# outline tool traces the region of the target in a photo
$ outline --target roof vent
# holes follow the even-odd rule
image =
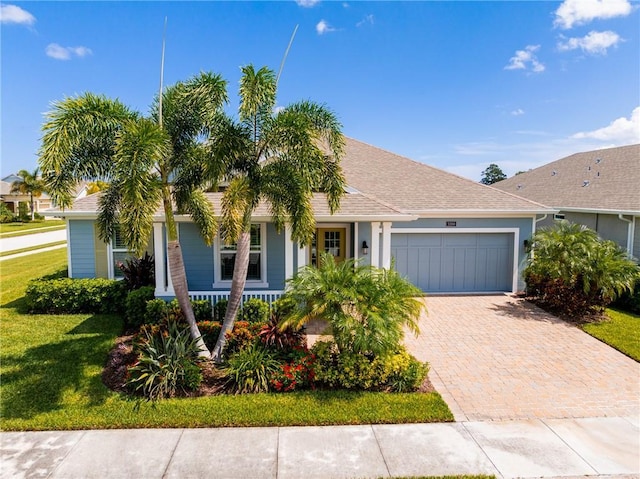
[[[557,175],[557,171],[555,170],[552,171],[552,176],[556,176]]]
[[[583,185],[581,186],[585,187],[589,186],[590,182],[588,180],[584,180],[586,181],[583,181]]]
[[[597,175],[598,178],[600,176],[600,172],[598,170]]]
[[[519,190],[524,186],[522,184],[518,184],[517,187],[518,191]]]
[[[590,171],[591,170],[591,166],[588,166],[587,170]]]
[[[595,161],[596,164],[599,164],[602,160],[601,158],[597,158]]]

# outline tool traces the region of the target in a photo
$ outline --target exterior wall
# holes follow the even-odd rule
[[[518,243],[514,245],[517,249],[517,272],[518,276],[517,289],[522,290],[526,287],[522,277],[522,272],[526,266],[527,256],[525,249],[523,245],[524,240],[530,239],[532,235],[533,221],[533,217],[513,218],[460,218],[452,217],[450,218],[423,218],[410,222],[394,222],[392,226],[392,231],[396,228],[403,228],[414,229],[445,228],[452,233],[461,228],[478,229],[505,228],[517,228],[519,231]],[[446,227],[447,222],[455,221],[456,227]]]
[[[214,251],[212,246],[207,246],[201,236],[196,225],[192,223],[179,223],[179,238],[182,251],[187,276],[188,288],[192,291],[206,291],[211,290],[214,282]]]
[[[93,224],[94,230],[94,237],[95,259],[95,277],[102,278],[109,278],[109,264],[108,245],[100,239],[98,232],[98,227],[96,223]]]
[[[571,222],[584,225],[597,232],[601,238],[614,241],[623,248],[627,249],[628,227],[628,223],[620,220],[617,215],[608,214],[584,213],[560,211],[560,214],[564,214],[564,219]],[[551,215],[539,224],[539,226],[552,226],[557,222]]]
[[[371,247],[371,222],[358,222],[358,237],[356,243],[359,248],[357,254],[361,265],[371,265],[371,249],[370,247],[369,252],[367,255],[363,255],[361,249],[363,241],[366,241],[368,246]]]
[[[68,238],[69,256],[72,267],[70,268],[74,278],[92,278],[96,277],[96,263],[94,247],[95,247],[94,225],[94,221],[90,220],[69,220],[68,225]]]
[[[285,283],[285,233],[284,228],[279,234],[272,223],[268,223],[266,228],[267,232],[267,246],[266,250],[267,258],[267,281],[269,285],[268,290],[280,290],[284,289]],[[247,283],[246,289],[251,290],[251,284]]]
[[[633,255],[640,264],[640,216],[636,216],[635,219],[634,237],[633,248]]]

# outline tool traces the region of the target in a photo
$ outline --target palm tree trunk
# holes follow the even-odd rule
[[[30,193],[30,202],[31,220],[33,221],[35,217],[34,206],[33,193]]]
[[[241,304],[245,286],[250,256],[250,225],[249,230],[240,233],[237,243],[237,249],[231,288],[229,299],[225,316],[220,333],[215,346],[212,352],[212,358],[214,362],[218,363],[222,362],[222,352],[226,343],[226,333],[232,331],[237,314]]]
[[[188,287],[182,252],[177,236],[177,230],[173,214],[171,200],[167,187],[163,193],[163,201],[165,212],[165,217],[168,234],[168,240],[167,251],[170,274],[176,298],[185,317],[189,326],[191,336],[196,342],[199,351],[198,355],[203,358],[210,358],[210,353],[203,340],[197,324],[188,292]]]

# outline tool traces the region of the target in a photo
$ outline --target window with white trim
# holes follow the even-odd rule
[[[266,283],[266,233],[264,224],[251,224],[249,262],[247,274],[247,282]],[[217,281],[228,282],[232,280],[237,250],[237,244],[224,244],[221,240],[218,254]]]
[[[123,278],[123,273],[118,265],[125,262],[133,256],[127,247],[122,237],[120,227],[115,227],[111,240],[111,246],[110,250],[111,254],[111,262],[113,274],[113,278],[118,279]]]

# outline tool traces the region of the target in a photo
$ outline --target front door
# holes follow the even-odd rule
[[[346,228],[318,228],[314,236],[311,249],[311,256],[310,261],[312,265],[317,266],[319,254],[323,252],[331,254],[335,258],[336,262],[344,261],[346,254]]]

